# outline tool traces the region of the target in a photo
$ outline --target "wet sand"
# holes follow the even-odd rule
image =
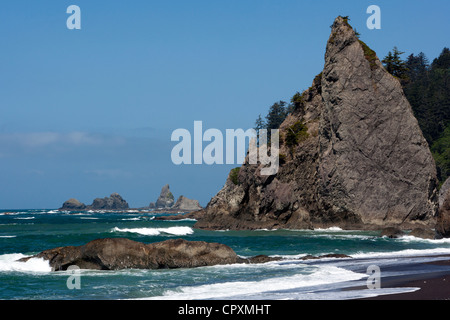
[[[429,262],[423,263],[423,266],[430,266],[430,273],[416,274],[408,276],[394,277],[391,279],[382,279],[381,284],[382,288],[401,288],[405,287],[414,288],[420,288],[419,290],[412,292],[398,294],[382,295],[376,297],[364,298],[359,300],[450,300],[450,256],[449,259],[440,261]],[[442,271],[433,271],[435,266],[442,267],[449,267],[448,270]]]

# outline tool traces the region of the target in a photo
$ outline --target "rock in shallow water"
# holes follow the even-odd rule
[[[216,243],[209,243],[201,241],[188,241],[181,239],[173,239],[156,243],[146,244],[123,238],[107,238],[94,240],[84,245],[78,246],[74,246],[60,247],[44,251],[32,257],[29,257],[19,260],[24,262],[31,258],[42,258],[49,261],[50,265],[54,271],[65,270],[72,265],[76,265],[81,269],[107,270],[136,269],[192,268],[195,267],[237,263],[239,259],[235,252],[229,247],[225,245]]]

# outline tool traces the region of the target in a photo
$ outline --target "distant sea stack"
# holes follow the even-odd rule
[[[67,211],[94,210],[119,210],[130,209],[128,204],[118,193],[114,193],[109,197],[101,198],[97,198],[93,201],[92,205],[88,205],[88,206],[76,199],[70,199],[64,202],[63,206],[58,210]]]
[[[429,228],[435,227],[438,204],[436,167],[431,153],[398,80],[386,71],[376,55],[365,43],[360,40],[346,18],[339,17],[334,21],[326,49],[324,70],[314,79],[311,87],[302,94],[294,96],[295,110],[288,116],[280,127],[280,168],[275,176],[262,176],[260,172],[264,165],[250,165],[247,158],[244,164],[229,176],[224,187],[211,200],[206,208],[197,214],[196,228],[217,229],[312,228],[338,226],[345,229],[370,229],[394,226],[404,229],[422,226]]]
[[[77,211],[84,210],[86,209],[86,205],[78,200],[73,198],[69,199],[70,200],[65,201],[61,208],[58,210],[71,211]]]
[[[189,199],[183,196],[180,196],[177,200],[175,204],[172,208],[172,209],[182,211],[195,211],[203,209],[200,205],[198,200],[195,200]]]
[[[96,210],[118,210],[129,209],[129,206],[127,202],[117,193],[113,193],[108,197],[102,198],[98,198],[94,199],[92,205],[88,207],[89,209]]]
[[[170,190],[169,184],[162,187],[160,194],[156,202],[151,202],[149,206],[150,209],[156,209],[172,211],[197,211],[204,208],[200,206],[200,205],[198,200],[194,200],[183,196],[183,195],[179,197],[175,204],[174,201],[175,197]]]
[[[152,208],[169,208],[173,206],[174,204],[174,197],[170,190],[169,184],[166,184],[161,190],[160,194],[156,202],[157,203],[150,203],[149,207]]]

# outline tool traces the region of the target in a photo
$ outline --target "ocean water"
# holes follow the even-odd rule
[[[136,211],[126,213],[90,212],[69,213],[52,210],[22,210],[8,211],[2,210],[0,216],[0,299],[92,299],[240,299],[249,300],[266,299],[347,299],[418,290],[418,288],[382,288],[375,290],[364,289],[350,290],[345,288],[367,285],[369,266],[375,265],[380,268],[382,280],[394,276],[430,272],[429,268],[419,267],[425,262],[443,259],[441,254],[450,254],[450,240],[425,240],[408,236],[398,239],[379,238],[379,233],[374,231],[346,231],[336,228],[321,230],[300,230],[210,231],[194,229],[194,220],[168,221],[153,220],[159,214]],[[223,243],[235,250],[238,255],[248,257],[262,254],[283,257],[281,261],[250,265],[239,264],[188,269],[99,271],[83,269],[79,274],[79,289],[69,289],[67,282],[73,275],[70,271],[52,272],[47,262],[41,259],[30,259],[26,264],[16,260],[45,250],[61,246],[82,245],[96,238],[123,237],[146,243],[157,242],[173,238]],[[353,258],[309,260],[298,260],[305,255],[323,255],[333,253],[346,254]],[[445,266],[435,266],[434,272],[444,271]]]

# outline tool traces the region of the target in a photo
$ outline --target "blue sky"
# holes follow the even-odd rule
[[[447,0],[417,1],[373,1],[357,0],[335,1],[252,0],[202,1],[127,1],[45,0],[35,1],[4,0],[0,7],[0,37],[2,41],[0,58],[0,208],[56,208],[69,198],[74,197],[89,205],[95,197],[103,197],[117,191],[134,207],[145,206],[156,199],[163,185],[169,183],[175,196],[183,195],[199,200],[203,206],[220,190],[230,169],[238,165],[174,165],[169,157],[175,143],[170,140],[171,132],[179,127],[193,131],[194,120],[202,120],[204,129],[251,129],[258,114],[265,115],[271,104],[280,100],[289,100],[292,95],[309,87],[313,79],[323,68],[325,47],[333,20],[339,15],[348,15],[364,41],[382,57],[395,46],[407,54],[424,52],[430,60],[438,56],[444,47],[449,46],[450,4]],[[377,4],[382,12],[382,30],[370,30],[366,28],[367,6]],[[81,8],[81,30],[68,30],[66,8],[73,3]]]

